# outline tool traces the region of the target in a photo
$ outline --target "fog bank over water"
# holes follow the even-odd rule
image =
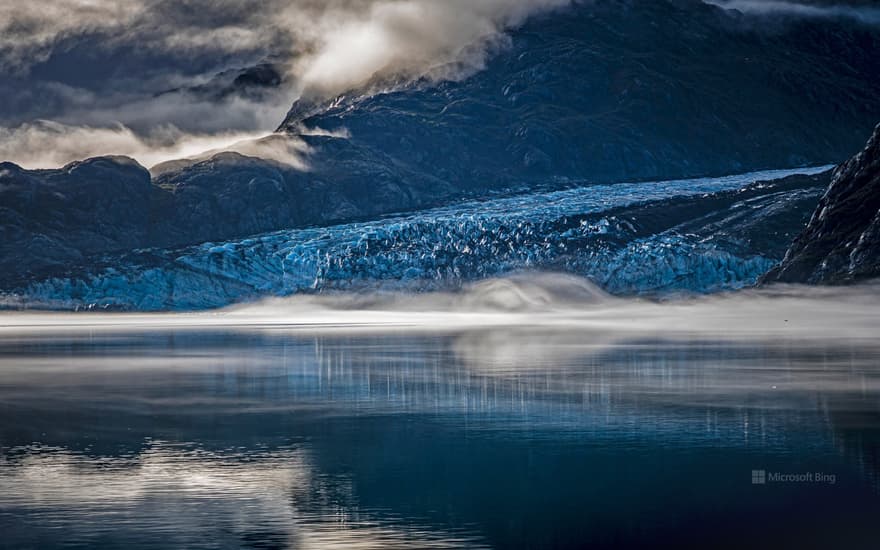
[[[569,275],[546,273],[520,273],[510,277],[485,280],[457,292],[410,293],[394,292],[344,292],[275,298],[209,312],[140,314],[84,312],[78,313],[10,312],[0,313],[0,335],[52,331],[109,331],[148,330],[275,329],[313,331],[406,331],[457,332],[471,329],[541,327],[562,330],[606,332],[625,337],[649,336],[674,338],[680,336],[731,340],[798,339],[875,339],[880,321],[880,288],[877,283],[846,287],[777,286],[704,296],[682,296],[656,300],[611,297],[585,279]]]
[[[459,292],[299,294],[210,312],[161,314],[7,312],[0,314],[0,524],[5,543],[18,547],[116,546],[135,547],[252,547],[255,540],[293,548],[521,547],[600,547],[641,523],[634,546],[647,546],[665,536],[713,547],[766,539],[776,547],[807,547],[825,533],[849,533],[852,540],[874,540],[880,479],[878,301],[877,285],[842,288],[779,287],[659,301],[610,297],[582,278],[552,274],[522,273],[509,278],[484,280]],[[788,474],[820,472],[835,483],[780,483],[752,488],[751,471],[757,468]],[[767,524],[741,521],[747,515],[773,519]],[[792,512],[799,498],[812,504]],[[778,518],[797,528],[780,530]],[[681,535],[668,526],[687,525]],[[726,506],[707,506],[710,497]]]

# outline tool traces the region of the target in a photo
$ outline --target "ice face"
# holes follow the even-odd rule
[[[455,287],[465,282],[531,269],[571,272],[591,278],[606,290],[620,294],[678,291],[704,292],[748,286],[777,261],[769,245],[758,245],[748,231],[759,231],[783,212],[812,208],[822,188],[813,181],[787,188],[776,180],[794,174],[818,174],[828,168],[761,172],[718,178],[593,186],[464,203],[366,222],[274,232],[244,239],[171,250],[150,250],[104,259],[106,268],[34,283],[18,292],[18,300],[68,308],[97,306],[147,310],[210,308],[264,296],[333,290],[377,289],[426,290]]]

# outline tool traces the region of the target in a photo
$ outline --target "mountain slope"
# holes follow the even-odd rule
[[[25,170],[11,163],[0,163],[0,288],[8,288],[22,281],[63,272],[78,265],[86,265],[97,255],[149,247],[168,247],[249,235],[272,230],[362,218],[426,204],[434,194],[422,193],[418,175],[406,180],[407,172],[375,176],[370,187],[353,178],[324,179],[275,162],[225,152],[172,173],[151,179],[147,170],[126,157],[98,157],[52,170]],[[430,187],[435,194],[445,189],[440,185]]]
[[[834,171],[831,184],[821,199],[808,225],[795,240],[785,255],[784,260],[763,278],[764,282],[790,282],[820,284],[834,284],[852,282],[880,276],[880,124],[863,150]]]
[[[876,28],[845,21],[801,19],[780,21],[751,18],[694,0],[606,1],[578,5],[566,12],[539,17],[513,33],[510,46],[494,58],[485,70],[461,82],[417,83],[389,93],[355,94],[337,99],[325,108],[301,102],[294,106],[282,127],[296,133],[302,125],[347,132],[351,137],[327,149],[321,142],[313,162],[315,170],[370,174],[370,165],[435,176],[459,189],[480,190],[572,180],[606,182],[696,176],[765,168],[841,162],[862,144],[880,113],[880,34]],[[357,150],[357,162],[348,158]]]
[[[473,201],[369,221],[281,231],[182,248],[138,250],[132,253],[107,255],[62,274],[28,282],[6,296],[6,304],[73,309],[91,307],[149,310],[209,308],[264,297],[333,290],[382,289],[410,290],[453,289],[477,280],[507,275],[521,269],[563,271],[590,278],[606,290],[620,294],[718,291],[750,285],[782,256],[794,233],[789,229],[803,227],[830,174],[814,169],[800,176],[787,171],[771,171],[718,178],[605,185]]]
[[[694,0],[604,0],[535,19],[511,33],[510,43],[494,55],[485,70],[458,82],[395,84],[390,93],[363,92],[322,104],[298,102],[281,128],[303,143],[306,169],[228,152],[196,162],[171,163],[152,177],[128,158],[95,158],[55,170],[24,170],[12,164],[0,164],[0,288],[7,288],[88,265],[101,255],[151,247],[166,248],[239,238],[269,231],[360,220],[476,198],[623,181],[668,179],[835,162],[845,159],[872,130],[866,121],[880,118],[880,29],[848,21],[790,20],[766,22]]]

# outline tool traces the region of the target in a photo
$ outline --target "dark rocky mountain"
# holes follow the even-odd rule
[[[512,34],[511,46],[497,55],[486,69],[461,82],[417,83],[391,93],[355,94],[339,98],[321,110],[308,101],[295,104],[282,128],[297,132],[301,125],[347,131],[351,137],[318,154],[321,160],[347,166],[346,171],[359,172],[378,166],[436,176],[460,189],[485,189],[569,180],[607,182],[744,172],[752,169],[841,162],[864,143],[880,113],[880,29],[846,20],[757,18],[692,0],[610,0],[581,4],[569,10],[536,18]],[[348,149],[357,150],[357,161],[350,161]]]
[[[404,188],[406,172],[377,176],[369,187],[352,175],[329,179],[308,175],[281,164],[225,152],[176,172],[163,174],[151,180],[149,171],[126,157],[101,157],[74,163],[56,170],[26,170],[10,163],[0,163],[0,287],[88,263],[90,256],[115,251],[196,243],[253,234],[281,228],[320,224],[363,217],[424,204],[443,189],[441,184],[420,196],[418,176],[408,180],[412,186]]]
[[[808,225],[789,248],[783,261],[763,278],[764,283],[787,282],[818,284],[836,284],[854,282],[880,276],[880,126],[879,124],[864,150],[837,168],[834,173],[831,184],[821,199]]]
[[[150,229],[150,203],[156,190],[147,171],[133,160],[123,157],[106,157],[73,163],[59,170],[25,170],[11,163],[0,163],[0,281],[5,283],[52,267],[76,264],[95,252],[137,247],[148,241]]]
[[[8,163],[0,165],[0,288],[90,262],[94,255],[151,247],[171,247],[241,237],[267,231],[353,220],[480,197],[607,182],[671,178],[840,162],[861,144],[872,128],[866,122],[880,116],[880,29],[852,22],[804,19],[767,22],[693,0],[607,0],[536,18],[512,33],[509,46],[496,53],[485,70],[459,82],[408,84],[389,93],[355,93],[325,104],[297,103],[281,128],[307,143],[309,170],[226,152],[206,160],[168,165],[153,175],[129,159],[103,158],[81,161],[60,169],[27,171]],[[233,77],[237,87],[272,86],[277,76],[269,67]]]

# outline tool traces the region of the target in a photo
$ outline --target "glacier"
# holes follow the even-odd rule
[[[827,166],[789,170],[772,170],[722,177],[588,186],[472,201],[360,222],[271,232],[246,238],[171,249],[148,249],[97,258],[86,268],[27,284],[2,297],[4,305],[68,309],[97,308],[147,311],[208,309],[265,297],[306,293],[363,290],[425,291],[455,288],[472,281],[528,270],[569,272],[588,278],[611,294],[701,293],[740,288],[750,284],[779,261],[793,233],[801,229],[824,189]]]

